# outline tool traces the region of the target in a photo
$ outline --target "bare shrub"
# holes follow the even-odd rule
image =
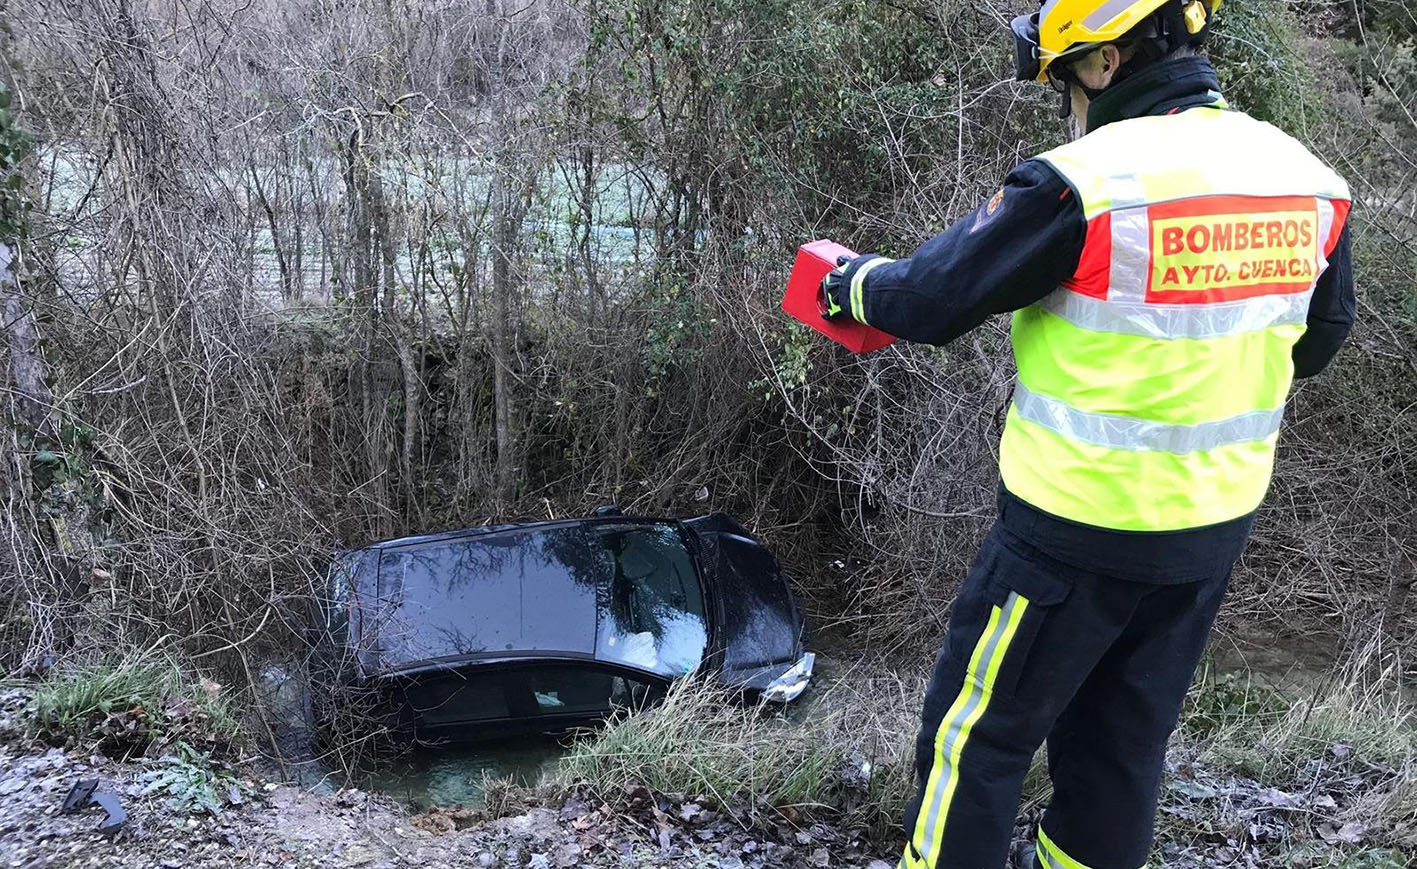
[[[955,4],[831,7],[740,0],[501,4],[252,2],[43,1],[10,9],[17,102],[39,146],[27,164],[35,226],[21,246],[13,325],[32,323],[48,364],[41,426],[11,401],[4,571],[11,588],[0,657],[7,671],[123,645],[161,646],[255,686],[264,661],[301,654],[331,553],[372,539],[507,518],[573,514],[612,499],[639,513],[731,510],[778,549],[821,625],[877,647],[918,653],[937,642],[956,586],[992,513],[997,438],[1013,378],[1002,321],[942,349],[899,346],[858,360],[787,323],[775,307],[794,245],[819,235],[898,256],[988,195],[1011,165],[1062,138],[1044,94],[1010,84],[999,9]],[[1273,491],[1237,578],[1229,618],[1300,636],[1381,633],[1412,648],[1414,335],[1411,136],[1401,28],[1374,31],[1372,19],[1337,22],[1324,43],[1299,30],[1284,4],[1264,3],[1264,16],[1239,15],[1215,45],[1225,75],[1258,114],[1290,122],[1354,182],[1362,301],[1360,328],[1331,373],[1297,391]],[[1262,85],[1304,80],[1323,91],[1286,104],[1294,88]]]

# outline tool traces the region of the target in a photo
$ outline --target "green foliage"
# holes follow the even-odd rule
[[[790,394],[810,390],[809,377],[812,369],[811,350],[817,343],[812,330],[795,322],[786,323],[787,334],[779,339],[771,378],[765,377],[754,382],[751,387],[768,399],[776,398],[781,390]]]
[[[24,191],[24,178],[20,171],[21,163],[31,150],[32,140],[29,134],[20,127],[12,106],[13,95],[4,81],[0,81],[0,240],[7,240],[22,236],[27,228],[29,203]]]
[[[1296,16],[1295,6],[1285,0],[1254,0],[1224,5],[1218,17],[1210,48],[1226,96],[1235,107],[1302,138],[1308,138],[1321,122],[1325,107],[1312,56]]]
[[[588,75],[572,104],[610,112],[615,129],[636,155],[652,156],[678,194],[702,198],[726,224],[762,221],[762,208],[788,207],[773,218],[819,220],[814,232],[874,246],[897,242],[885,226],[870,227],[870,215],[893,211],[902,189],[940,171],[941,163],[954,160],[976,134],[991,152],[1000,141],[1035,140],[1044,135],[1043,96],[1030,92],[1022,103],[996,84],[1008,76],[1009,47],[992,17],[972,8],[930,8],[854,2],[824,5],[797,0],[652,0],[611,0],[587,5],[593,39],[585,63],[605,75]],[[992,159],[977,164],[951,183],[975,184],[974,172],[992,170]],[[673,210],[677,217],[710,216],[691,208]],[[613,103],[605,76],[613,76],[620,103]],[[952,38],[940,38],[945,17]],[[971,106],[966,117],[960,107],[967,95]],[[918,243],[913,234],[898,243]],[[1018,157],[1011,146],[1005,160]]]
[[[652,378],[662,377],[679,367],[693,365],[697,360],[716,321],[707,302],[689,291],[683,281],[667,281],[654,287],[645,303],[657,312],[649,322],[644,349],[644,366]]]
[[[1266,719],[1271,721],[1282,715],[1289,709],[1290,703],[1278,692],[1271,688],[1257,684],[1250,677],[1231,672],[1220,675],[1207,671],[1200,678],[1188,696],[1183,716],[1183,728],[1187,734],[1197,738],[1206,738],[1238,723]]]
[[[663,703],[643,713],[620,715],[595,737],[578,742],[559,765],[557,775],[567,784],[584,779],[611,791],[643,785],[659,792],[677,792],[706,797],[720,805],[737,804],[783,806],[819,803],[827,798],[833,775],[842,758],[838,746],[806,737],[778,714],[777,709],[742,705],[727,691],[701,679],[687,678],[675,683]]]
[[[139,778],[143,795],[158,795],[164,797],[168,807],[173,810],[219,816],[228,805],[239,805],[243,803],[250,789],[229,766],[214,761],[209,753],[199,751],[184,741],[177,741],[173,752],[149,763],[151,768]]]
[[[93,744],[110,754],[125,755],[140,752],[155,740],[181,738],[220,745],[237,739],[240,727],[229,704],[214,683],[189,681],[173,660],[151,656],[140,656],[62,670],[39,687],[33,699],[31,725],[37,736],[53,743]]]

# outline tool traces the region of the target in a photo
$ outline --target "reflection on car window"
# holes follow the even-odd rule
[[[415,692],[411,692],[409,700],[414,710],[429,724],[500,720],[509,717],[509,709],[500,677],[494,674],[479,674],[469,677],[454,675],[430,680]]]
[[[617,523],[593,526],[590,532],[593,542],[612,556],[613,570],[597,596],[598,623],[596,641],[596,657],[675,677],[689,672],[701,664],[707,641],[702,592],[693,562],[676,527],[661,523]]]
[[[355,578],[362,553],[356,551],[340,553],[331,567],[328,600],[321,601],[327,631],[338,642],[345,642],[347,638],[348,618],[348,607]]]
[[[379,630],[380,649],[387,663],[394,666],[431,659],[526,651],[590,652],[595,628],[595,598],[603,577],[609,572],[608,556],[588,546],[581,528],[567,527],[477,537],[405,547],[385,552],[379,568],[379,595],[388,607],[388,615]]]

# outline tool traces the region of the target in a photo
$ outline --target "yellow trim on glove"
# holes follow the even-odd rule
[[[852,318],[863,325],[867,323],[864,311],[864,287],[867,274],[877,266],[895,261],[884,257],[877,257],[862,265],[854,274],[852,278],[849,295],[851,314]]]

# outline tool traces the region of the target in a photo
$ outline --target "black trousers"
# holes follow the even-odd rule
[[[1228,573],[1203,581],[1164,585],[1122,580],[1082,570],[1052,558],[997,524],[987,536],[955,604],[947,636],[925,697],[922,728],[917,744],[918,794],[905,813],[908,842],[900,865],[906,869],[1002,869],[1006,862],[1023,779],[1038,746],[1046,739],[1054,794],[1039,831],[1039,862],[1047,869],[1137,869],[1145,865],[1153,840],[1155,813],[1166,747],[1228,583]]]

